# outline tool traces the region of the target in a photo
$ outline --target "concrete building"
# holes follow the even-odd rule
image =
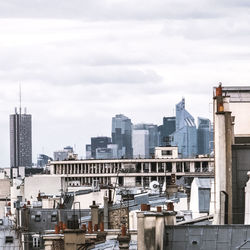
[[[131,159],[97,160],[52,161],[49,164],[51,174],[58,176],[64,179],[66,183],[73,182],[71,183],[77,182],[79,186],[82,186],[91,184],[95,181],[97,181],[101,184],[118,186],[125,186],[132,187],[137,186],[144,187],[148,187],[150,182],[155,180],[159,182],[159,183],[170,182],[172,173],[176,174],[177,178],[184,177],[190,178],[197,177],[214,177],[213,168],[213,158],[194,158],[180,159],[172,158],[166,159],[162,159]]]
[[[172,146],[178,146],[180,156],[184,158],[189,157],[194,157],[197,153],[197,134],[196,127],[194,119],[188,112],[185,108],[185,99],[182,99],[182,101],[176,105],[176,131],[171,135],[173,139],[171,143]]]
[[[132,140],[132,125],[131,120],[127,117],[121,114],[119,114],[112,118],[112,143],[118,145],[118,158],[131,158],[133,157]]]
[[[190,203],[190,209],[192,212],[192,217],[193,219],[198,218],[202,216],[208,215],[210,211],[209,212],[210,207],[211,187],[213,180],[212,178],[194,178],[191,186]]]
[[[178,157],[178,147],[156,147],[155,150],[155,158],[158,159],[177,159]]]
[[[10,115],[10,166],[13,167],[25,166],[30,167],[32,166],[32,129],[31,116],[30,114],[26,114],[26,109],[24,114],[22,114],[22,112],[21,107],[19,113],[18,113],[16,108],[15,110],[15,114]]]
[[[245,205],[245,196],[244,191],[246,183],[248,180],[247,172],[249,171],[250,151],[250,119],[248,115],[250,107],[250,87],[222,87],[221,84],[218,88],[214,88],[214,130],[215,166],[215,213],[214,224],[240,224],[244,223]]]

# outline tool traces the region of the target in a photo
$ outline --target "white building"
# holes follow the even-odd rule
[[[210,206],[211,185],[213,183],[213,179],[211,178],[194,178],[192,183],[191,186],[190,205],[190,209],[192,212],[192,218],[195,219],[202,216],[208,215]]]
[[[138,129],[134,129],[132,135],[133,158],[148,158],[149,156],[149,132],[148,130]]]

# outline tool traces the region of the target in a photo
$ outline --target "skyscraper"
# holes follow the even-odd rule
[[[212,145],[213,137],[213,133],[211,127],[211,123],[209,119],[205,118],[198,117],[198,121],[197,138],[197,153],[200,154],[210,154],[213,150],[213,143]]]
[[[91,137],[91,157],[94,159],[96,159],[96,151],[98,148],[107,149],[107,145],[111,143],[111,138],[109,137],[104,136],[100,136],[98,137]]]
[[[133,155],[134,158],[148,158],[149,156],[149,131],[144,129],[133,129],[132,137]]]
[[[141,123],[142,124],[137,124],[133,125],[132,143],[133,151],[133,156],[136,157],[147,158],[154,155],[154,153],[155,147],[159,146],[159,137],[158,126],[153,124],[149,124]]]
[[[192,157],[196,155],[197,153],[197,132],[195,123],[194,119],[188,112],[185,108],[185,99],[183,98],[181,102],[176,105],[176,131],[172,134],[173,140],[171,144],[173,145],[171,146],[178,146],[178,150],[181,157]]]
[[[176,129],[176,117],[163,117],[163,125],[161,125],[158,127],[159,135],[159,141],[160,139],[159,145],[162,146],[168,146],[170,144],[170,140],[169,137]]]
[[[118,158],[124,157],[125,158],[132,158],[133,154],[132,143],[132,125],[131,120],[127,117],[121,114],[119,114],[112,118],[112,143],[118,145]]]
[[[21,112],[21,107],[19,113],[18,113],[16,108],[15,110],[15,114],[11,114],[10,117],[10,166],[13,167],[18,167],[20,166],[31,167],[32,165],[32,118],[30,114],[26,114],[26,109],[23,115]]]

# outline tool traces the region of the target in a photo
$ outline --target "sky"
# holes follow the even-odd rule
[[[111,136],[111,117],[121,113],[131,118],[133,123],[145,122],[161,125],[163,116],[171,116],[175,114],[175,105],[184,97],[186,101],[186,108],[196,119],[198,116],[212,118],[212,88],[220,82],[225,86],[236,85],[241,86],[250,85],[250,2],[246,0],[212,0],[206,1],[200,0],[72,0],[0,0],[0,167],[9,167],[9,116],[19,104],[19,83],[22,87],[22,104],[32,116],[33,150],[33,163],[40,152],[52,156],[53,151],[59,150],[68,145],[72,145],[81,158],[85,156],[85,146],[93,136]]]

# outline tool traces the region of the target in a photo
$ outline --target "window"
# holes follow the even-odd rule
[[[40,222],[41,220],[41,215],[40,214],[36,214],[35,216],[35,220],[36,222]]]
[[[162,150],[162,155],[164,156],[168,156],[172,155],[172,150]]]
[[[40,248],[40,238],[36,236],[34,237],[33,238],[33,247],[36,248]]]
[[[5,243],[13,243],[13,236],[6,236],[5,239]]]
[[[51,217],[51,222],[57,222],[57,215],[56,214],[52,214]]]

